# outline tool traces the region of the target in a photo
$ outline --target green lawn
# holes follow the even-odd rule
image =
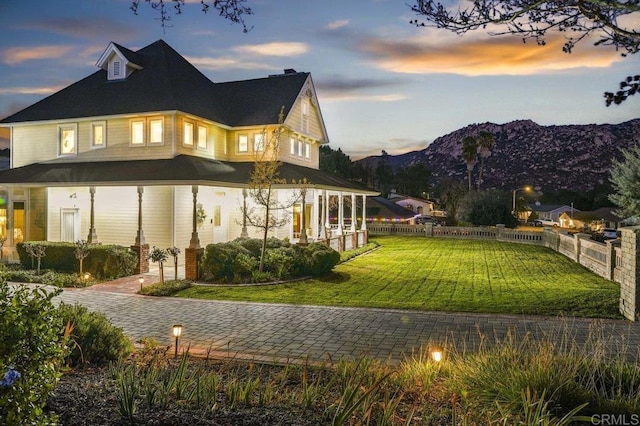
[[[417,310],[453,311],[621,318],[618,312],[619,285],[599,277],[563,256],[543,247],[487,241],[408,237],[378,237],[379,249],[337,266],[334,273],[326,278],[273,286],[245,287],[193,287],[176,294],[181,297],[279,303],[412,309]]]

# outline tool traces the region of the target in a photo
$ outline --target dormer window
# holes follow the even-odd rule
[[[135,70],[143,69],[140,64],[140,57],[133,52],[121,46],[111,43],[107,48],[98,61],[96,65],[106,71],[108,80],[123,80]]]

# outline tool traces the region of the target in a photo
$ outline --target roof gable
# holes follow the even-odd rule
[[[143,62],[142,58],[134,52],[119,45],[111,42],[105,50],[95,65],[106,71],[108,80],[118,80],[126,78],[129,75],[135,70],[142,69],[141,63]]]

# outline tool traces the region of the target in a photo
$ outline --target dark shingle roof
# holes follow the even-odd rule
[[[416,213],[380,196],[367,197],[367,217],[386,218],[390,218],[409,219],[415,217]]]
[[[281,106],[285,105],[286,116],[306,81],[308,73],[295,73],[261,79],[216,84],[206,77],[165,42],[160,40],[135,52],[116,45],[126,57],[144,68],[135,71],[124,80],[108,81],[106,71],[101,70],[0,121],[0,123],[7,123],[67,119],[124,114],[177,110],[231,126],[277,124]]]
[[[200,184],[220,183],[241,186],[247,186],[254,162],[225,162],[187,155],[179,155],[169,159],[64,163],[38,163],[8,170],[0,171],[0,182],[11,184],[58,186],[73,184],[96,185],[137,183],[142,184],[168,184],[172,183],[193,184]],[[349,189],[370,194],[374,192],[356,183],[344,180],[318,170],[282,162],[279,172],[280,177],[289,181],[299,181],[306,178],[310,185],[326,188]]]

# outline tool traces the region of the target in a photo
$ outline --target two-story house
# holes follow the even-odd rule
[[[296,239],[304,229],[311,239],[322,238],[327,227],[339,234],[367,229],[354,208],[352,225],[344,230],[344,214],[339,215],[337,223],[329,223],[327,199],[338,197],[362,208],[367,196],[376,193],[321,172],[319,168],[319,146],[329,142],[311,74],[288,70],[276,76],[215,84],[163,41],[159,40],[135,52],[112,42],[97,61],[99,71],[0,121],[0,126],[10,128],[11,168],[0,173],[0,236],[6,236],[5,254],[12,254],[16,243],[29,240],[69,241],[88,240],[93,243],[167,247],[175,246],[197,249],[209,243],[227,241],[243,235],[258,236],[257,231],[244,227],[243,206],[253,203],[246,191],[255,159],[268,146],[266,139],[277,129],[284,129],[279,140],[277,157],[282,163],[278,173],[289,183],[277,186],[277,196],[285,199],[297,189],[293,181],[307,180],[306,198],[282,213],[292,215],[291,225],[273,231],[274,237]]]

